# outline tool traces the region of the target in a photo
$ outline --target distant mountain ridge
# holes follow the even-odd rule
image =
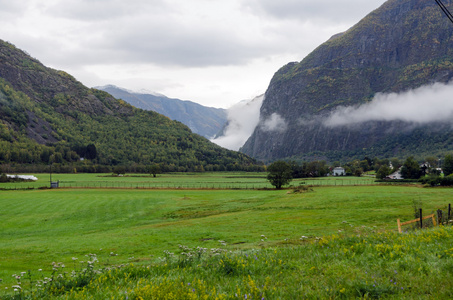
[[[240,151],[262,160],[270,161],[284,158],[342,160],[366,156],[388,157],[414,155],[439,155],[453,149],[452,125],[447,121],[437,122],[434,118],[431,122],[405,121],[403,117],[389,120],[376,118],[352,124],[338,124],[334,126],[326,126],[326,121],[343,108],[353,110],[361,105],[365,114],[375,106],[369,105],[378,93],[400,93],[435,83],[449,83],[453,77],[453,25],[443,14],[434,1],[414,0],[389,0],[347,31],[333,37],[318,47],[300,62],[289,63],[276,72],[265,94],[265,99],[261,108],[259,125]],[[442,2],[453,11],[452,0]],[[429,98],[425,101],[427,106],[435,101]]]
[[[147,110],[151,110],[169,117],[170,119],[178,121],[188,126],[193,132],[201,135],[207,138],[212,138],[221,130],[227,121],[227,114],[225,109],[209,107],[203,106],[194,102],[170,98],[160,94],[142,93],[133,92],[113,85],[106,85],[108,86],[96,87],[96,88],[107,92],[119,99],[122,99],[135,107]]]

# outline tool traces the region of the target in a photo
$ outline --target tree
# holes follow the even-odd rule
[[[8,178],[6,174],[2,173],[0,175],[0,182],[8,182]]]
[[[399,169],[402,166],[401,163],[398,158],[392,158],[391,160],[392,166],[394,171]]]
[[[364,172],[369,171],[371,168],[370,159],[366,157],[364,160],[360,161],[359,166],[363,171]]]
[[[312,161],[307,164],[307,175],[310,177],[321,177],[326,176],[329,171],[329,169],[325,161]]]
[[[150,166],[149,167],[149,173],[153,175],[153,177],[156,177],[156,175],[161,173],[161,169],[159,165],[155,164],[154,164]]]
[[[97,157],[97,150],[94,144],[88,144],[86,148],[86,152],[85,154],[87,159],[93,160],[94,159]]]
[[[411,156],[406,159],[401,169],[401,174],[404,179],[419,179],[421,175],[421,172],[420,167],[417,161]]]
[[[433,156],[429,156],[425,158],[425,161],[430,165],[431,169],[434,169],[438,167],[438,158],[437,158]]]
[[[117,175],[117,176],[124,175],[126,172],[126,167],[124,166],[115,166],[113,169],[113,173]]]
[[[388,165],[381,165],[381,166],[377,172],[376,174],[376,178],[379,179],[383,179],[389,175],[391,174],[392,170]]]
[[[451,154],[447,154],[445,157],[445,159],[443,169],[444,175],[447,176],[451,174],[453,174],[453,155]]]
[[[363,168],[358,168],[354,170],[354,176],[359,177],[361,177],[364,171]]]
[[[291,166],[287,163],[283,161],[277,161],[273,163],[267,168],[268,171],[267,180],[269,180],[272,185],[276,187],[276,189],[280,189],[283,188],[281,187],[290,183],[292,179],[292,170]]]

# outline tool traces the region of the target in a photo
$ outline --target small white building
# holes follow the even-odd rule
[[[386,179],[390,179],[395,180],[403,179],[402,175],[401,174],[401,168],[399,168],[399,169],[386,177]]]
[[[35,181],[39,179],[33,175],[7,175],[6,174],[7,178],[18,179],[27,180],[31,180]]]
[[[332,175],[335,176],[345,176],[346,174],[345,169],[341,167],[337,167],[332,170]]]

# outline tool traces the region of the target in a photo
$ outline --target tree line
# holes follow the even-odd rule
[[[272,185],[279,189],[290,183],[293,178],[323,177],[329,175],[333,175],[333,168],[342,166],[345,171],[344,176],[361,176],[365,172],[374,171],[375,175],[378,180],[390,180],[388,176],[398,171],[403,180],[410,181],[418,181],[424,184],[429,184],[433,186],[449,186],[453,185],[453,154],[447,154],[443,159],[430,156],[421,161],[417,161],[413,156],[409,156],[403,161],[397,158],[388,159],[370,158],[366,157],[362,160],[353,160],[342,165],[338,160],[329,165],[324,161],[318,161],[297,163],[296,161],[277,161],[269,165],[267,169],[268,173],[267,178]]]

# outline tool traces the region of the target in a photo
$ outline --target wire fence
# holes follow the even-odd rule
[[[248,190],[273,189],[273,187],[268,181],[258,182],[242,182],[238,181],[234,182],[149,182],[113,181],[58,181],[58,188],[112,189],[227,189]],[[402,183],[384,182],[378,182],[368,179],[345,179],[339,180],[331,179],[307,179],[305,180],[294,180],[289,187],[306,186],[320,187],[363,186],[379,185],[398,184]],[[24,190],[43,189],[50,188],[50,184],[40,186],[36,184],[32,185],[23,184],[9,185],[4,187],[0,187],[0,190]]]
[[[270,189],[274,187],[267,182],[259,183],[242,183],[238,182],[232,183],[218,183],[220,182],[212,183],[207,182],[189,183],[171,183],[167,182],[163,183],[154,183],[150,182],[142,183],[120,182],[60,182],[59,187],[66,188],[113,188],[136,189],[244,189],[242,190]],[[297,181],[292,183],[291,187],[303,185],[314,186],[361,186],[381,184],[384,183],[376,183],[371,180],[307,180],[305,181]]]
[[[103,189],[101,188],[118,189],[241,189],[248,190],[259,189],[272,188],[271,184],[250,184],[246,183],[242,184],[235,183],[231,184],[225,183],[141,183],[119,182],[60,182],[59,187],[62,188],[96,188]]]
[[[31,190],[43,188],[45,187],[28,186],[9,186],[7,187],[2,187],[1,186],[0,191],[19,190]]]

